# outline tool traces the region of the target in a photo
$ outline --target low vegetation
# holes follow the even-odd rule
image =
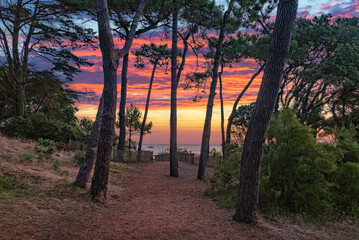
[[[104,206],[92,204],[86,190],[73,186],[73,182],[76,176],[78,168],[78,160],[74,157],[78,154],[72,151],[59,151],[54,148],[54,142],[50,140],[42,139],[37,142],[12,139],[0,136],[0,219],[1,239],[44,239],[44,234],[46,239],[51,238],[51,231],[55,231],[57,227],[74,221],[80,222],[85,214],[89,216],[97,211],[100,211]],[[118,163],[111,163],[111,178],[109,183],[111,187],[111,194],[109,198],[109,204],[113,201],[118,201],[118,197],[123,189],[119,186],[122,180],[123,176],[127,174],[128,167],[124,166],[120,167]],[[76,238],[76,230],[72,229],[66,229],[57,235],[66,238]]]
[[[334,129],[325,142],[317,142],[309,127],[301,124],[292,111],[287,110],[277,114],[270,124],[267,137],[267,142],[264,153],[261,175],[260,198],[260,208],[262,213],[266,214],[288,216],[294,215],[301,216],[314,220],[347,219],[358,219],[359,215],[359,160],[359,145],[355,138],[354,131],[342,129]],[[216,167],[214,176],[208,179],[210,186],[206,193],[219,203],[220,207],[235,208],[238,191],[238,177],[240,165],[241,147],[235,147],[229,150],[229,158],[221,165]]]

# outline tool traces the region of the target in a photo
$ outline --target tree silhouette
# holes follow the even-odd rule
[[[137,57],[135,66],[139,68],[144,68],[145,63],[143,58],[146,58],[153,66],[152,72],[149,85],[147,97],[145,110],[140,132],[140,136],[138,146],[138,151],[141,151],[142,147],[143,138],[149,107],[151,93],[153,81],[155,76],[155,73],[157,66],[169,65],[170,56],[171,52],[167,47],[167,45],[160,45],[157,47],[153,42],[149,45],[144,45],[138,50],[133,53]]]

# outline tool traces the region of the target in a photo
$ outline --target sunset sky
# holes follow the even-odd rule
[[[187,74],[196,70],[196,58],[191,52],[186,60],[186,65],[180,81],[178,92],[178,144],[200,144],[204,121],[208,90],[199,102],[193,102],[194,90],[184,90],[182,86],[186,75]],[[144,138],[144,144],[169,144],[170,94],[170,70],[166,75],[165,67],[157,69],[153,85],[148,120],[153,122],[152,134],[146,135]],[[102,91],[103,85],[102,61],[100,49],[95,50],[89,49],[83,49],[75,51],[76,55],[87,59],[94,63],[94,66],[82,68],[82,72],[76,76],[73,82],[69,84],[72,89],[80,91],[91,91],[95,93],[95,97],[82,97],[76,105],[79,109],[77,116],[81,118],[84,117],[94,118],[96,114],[99,100]],[[252,60],[247,60],[231,68],[225,68],[223,76],[223,89],[225,109],[225,120],[231,112],[232,105],[235,99],[252,75],[259,66]],[[335,17],[350,17],[355,16],[359,17],[359,0],[349,0],[345,1],[333,0],[329,1],[317,0],[299,0],[298,16],[309,18],[326,13],[330,13]],[[145,104],[152,65],[147,62],[145,69],[138,69],[134,67],[135,62],[135,58],[131,53],[128,72],[128,87],[127,104],[132,103],[143,111]],[[219,95],[217,90],[212,122],[211,144],[220,144],[220,116]],[[167,44],[170,48],[171,44],[170,39],[163,39],[155,33],[134,40],[131,50],[134,51],[144,44],[149,44],[152,42],[156,44]],[[260,84],[262,75],[259,75],[245,95],[240,104],[247,104],[255,101]],[[121,77],[121,63],[118,72],[118,106],[120,101]],[[122,47],[123,43],[117,38],[115,38],[115,43],[118,48]],[[199,61],[204,62],[202,56]]]

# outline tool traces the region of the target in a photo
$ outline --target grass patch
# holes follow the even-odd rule
[[[126,169],[115,163],[111,162],[110,165],[110,171],[114,173],[119,173],[117,174],[124,175],[128,173],[128,171]]]
[[[32,151],[25,151],[25,152],[21,154],[20,159],[25,162],[34,162],[32,161],[36,159],[36,154]]]
[[[0,199],[5,199],[12,196],[16,196],[24,192],[29,189],[29,186],[26,184],[19,182],[18,182],[11,176],[3,175],[1,172],[0,174]]]

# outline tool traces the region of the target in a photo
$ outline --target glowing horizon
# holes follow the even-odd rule
[[[177,105],[178,111],[178,144],[200,144],[201,141],[209,88],[198,103],[192,101],[194,94],[193,89],[183,90],[182,84],[186,75],[196,69],[197,58],[191,52],[186,59],[186,64],[180,80]],[[170,71],[166,74],[165,67],[157,68],[152,90],[151,99],[147,121],[153,121],[152,133],[144,136],[144,144],[169,144],[170,93]],[[100,49],[82,49],[74,51],[77,56],[86,58],[95,64],[90,67],[83,67],[82,71],[69,86],[72,90],[93,92],[95,97],[82,97],[76,105],[79,110],[76,115],[80,118],[85,117],[94,118],[97,112],[98,103],[103,87],[102,59]],[[222,77],[223,81],[223,88],[225,119],[225,123],[232,109],[233,102],[259,66],[250,58],[231,68],[226,68]],[[346,17],[359,16],[359,3],[355,0],[343,3],[337,0],[327,1],[318,0],[314,1],[301,1],[297,16],[308,18],[330,12],[334,17]],[[130,52],[128,74],[127,107],[131,102],[143,112],[144,110],[152,67],[147,61],[145,69],[138,69],[134,68],[135,58]],[[212,120],[211,144],[221,144],[220,121],[219,81],[217,87],[217,92],[214,104]],[[262,72],[255,80],[238,105],[248,104],[256,100],[262,77]],[[141,45],[150,43],[171,45],[170,39],[164,39],[156,36],[135,39],[132,46],[131,51],[138,49]],[[118,90],[117,111],[120,100],[121,82],[121,71],[122,63],[119,64],[117,92]],[[121,47],[122,43],[119,38],[113,38],[117,48]],[[200,55],[199,62],[205,62],[204,58]]]

